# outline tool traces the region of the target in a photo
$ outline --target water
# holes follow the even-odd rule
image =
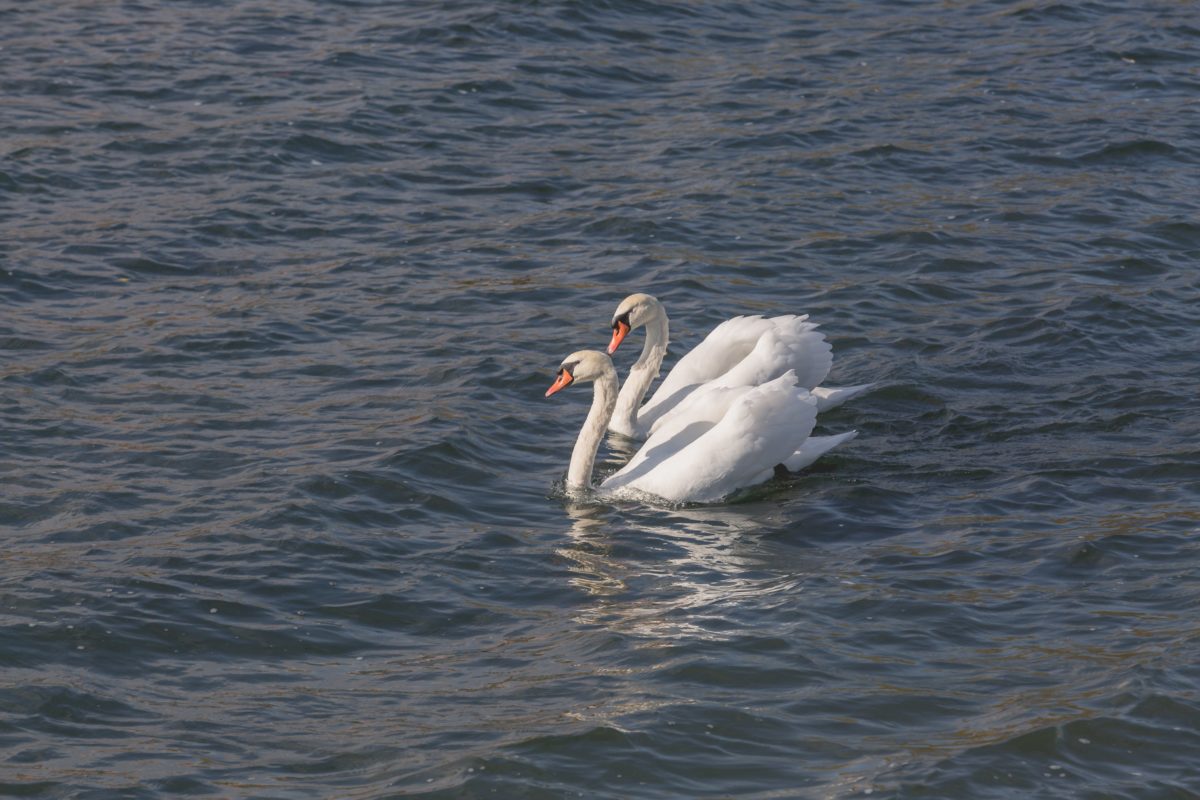
[[[289,3],[11,4],[0,7],[0,350],[0,522],[5,543],[0,588],[0,794],[32,797],[485,798],[635,797],[1184,798],[1200,796],[1200,425],[1198,421],[1200,28],[1188,3],[772,3]],[[834,384],[877,381],[877,390],[820,419],[822,432],[858,429],[861,435],[808,470],[733,504],[677,508],[567,501],[556,489],[590,397],[583,388],[542,399],[562,356],[605,343],[616,302],[636,289],[658,294],[672,314],[673,358],[734,313],[811,313],[835,346]],[[617,441],[600,452],[606,471],[624,458]],[[623,370],[641,344],[640,331],[617,356]]]

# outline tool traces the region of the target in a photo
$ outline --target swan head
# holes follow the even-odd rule
[[[594,381],[610,373],[615,375],[615,369],[610,358],[602,352],[591,350],[583,350],[571,354],[562,361],[558,369],[555,383],[544,393],[547,398],[573,383]]]
[[[655,297],[644,293],[635,293],[625,298],[619,305],[612,319],[612,338],[607,349],[608,354],[612,354],[631,330],[646,324],[657,316],[663,313],[662,305]]]

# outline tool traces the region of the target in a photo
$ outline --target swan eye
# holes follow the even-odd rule
[[[630,321],[630,312],[625,312],[625,313],[613,319],[612,325],[612,329],[617,330],[622,325],[626,328],[631,328]]]

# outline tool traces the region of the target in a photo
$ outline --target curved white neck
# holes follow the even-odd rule
[[[595,458],[600,443],[612,415],[617,393],[617,379],[615,370],[610,367],[595,381],[593,401],[587,417],[574,446],[568,471],[566,485],[568,490],[590,488]]]
[[[610,427],[613,431],[626,436],[638,436],[637,415],[643,399],[652,382],[658,377],[661,364],[664,359],[669,341],[669,325],[666,313],[659,308],[658,313],[646,323],[646,337],[642,353],[631,369],[617,399]]]

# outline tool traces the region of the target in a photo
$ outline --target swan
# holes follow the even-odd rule
[[[756,386],[717,387],[701,412],[687,420],[679,419],[655,432],[623,468],[605,479],[598,488],[603,494],[629,490],[655,495],[672,502],[712,502],[771,478],[781,464],[791,471],[809,465],[827,450],[858,435],[856,431],[826,437],[810,437],[817,411],[817,401],[798,382],[795,372],[791,371]],[[561,363],[546,398],[574,383],[594,382],[592,405],[573,449],[566,480],[567,491],[590,490],[596,454],[617,403],[618,383],[616,371],[608,354],[586,349],[567,356]]]
[[[646,326],[645,345],[619,393],[609,429],[631,438],[644,438],[666,419],[678,413],[695,413],[708,391],[717,388],[758,385],[793,369],[798,384],[812,393],[819,411],[826,411],[870,389],[872,384],[832,389],[817,386],[827,375],[832,363],[832,348],[806,315],[788,315],[771,318],[759,316],[737,316],[720,324],[699,344],[679,360],[650,399],[642,406],[643,397],[657,376],[666,353],[669,336],[669,320],[660,301],[650,294],[634,293],[620,303],[612,319],[612,337],[607,349],[610,356],[633,329]]]

